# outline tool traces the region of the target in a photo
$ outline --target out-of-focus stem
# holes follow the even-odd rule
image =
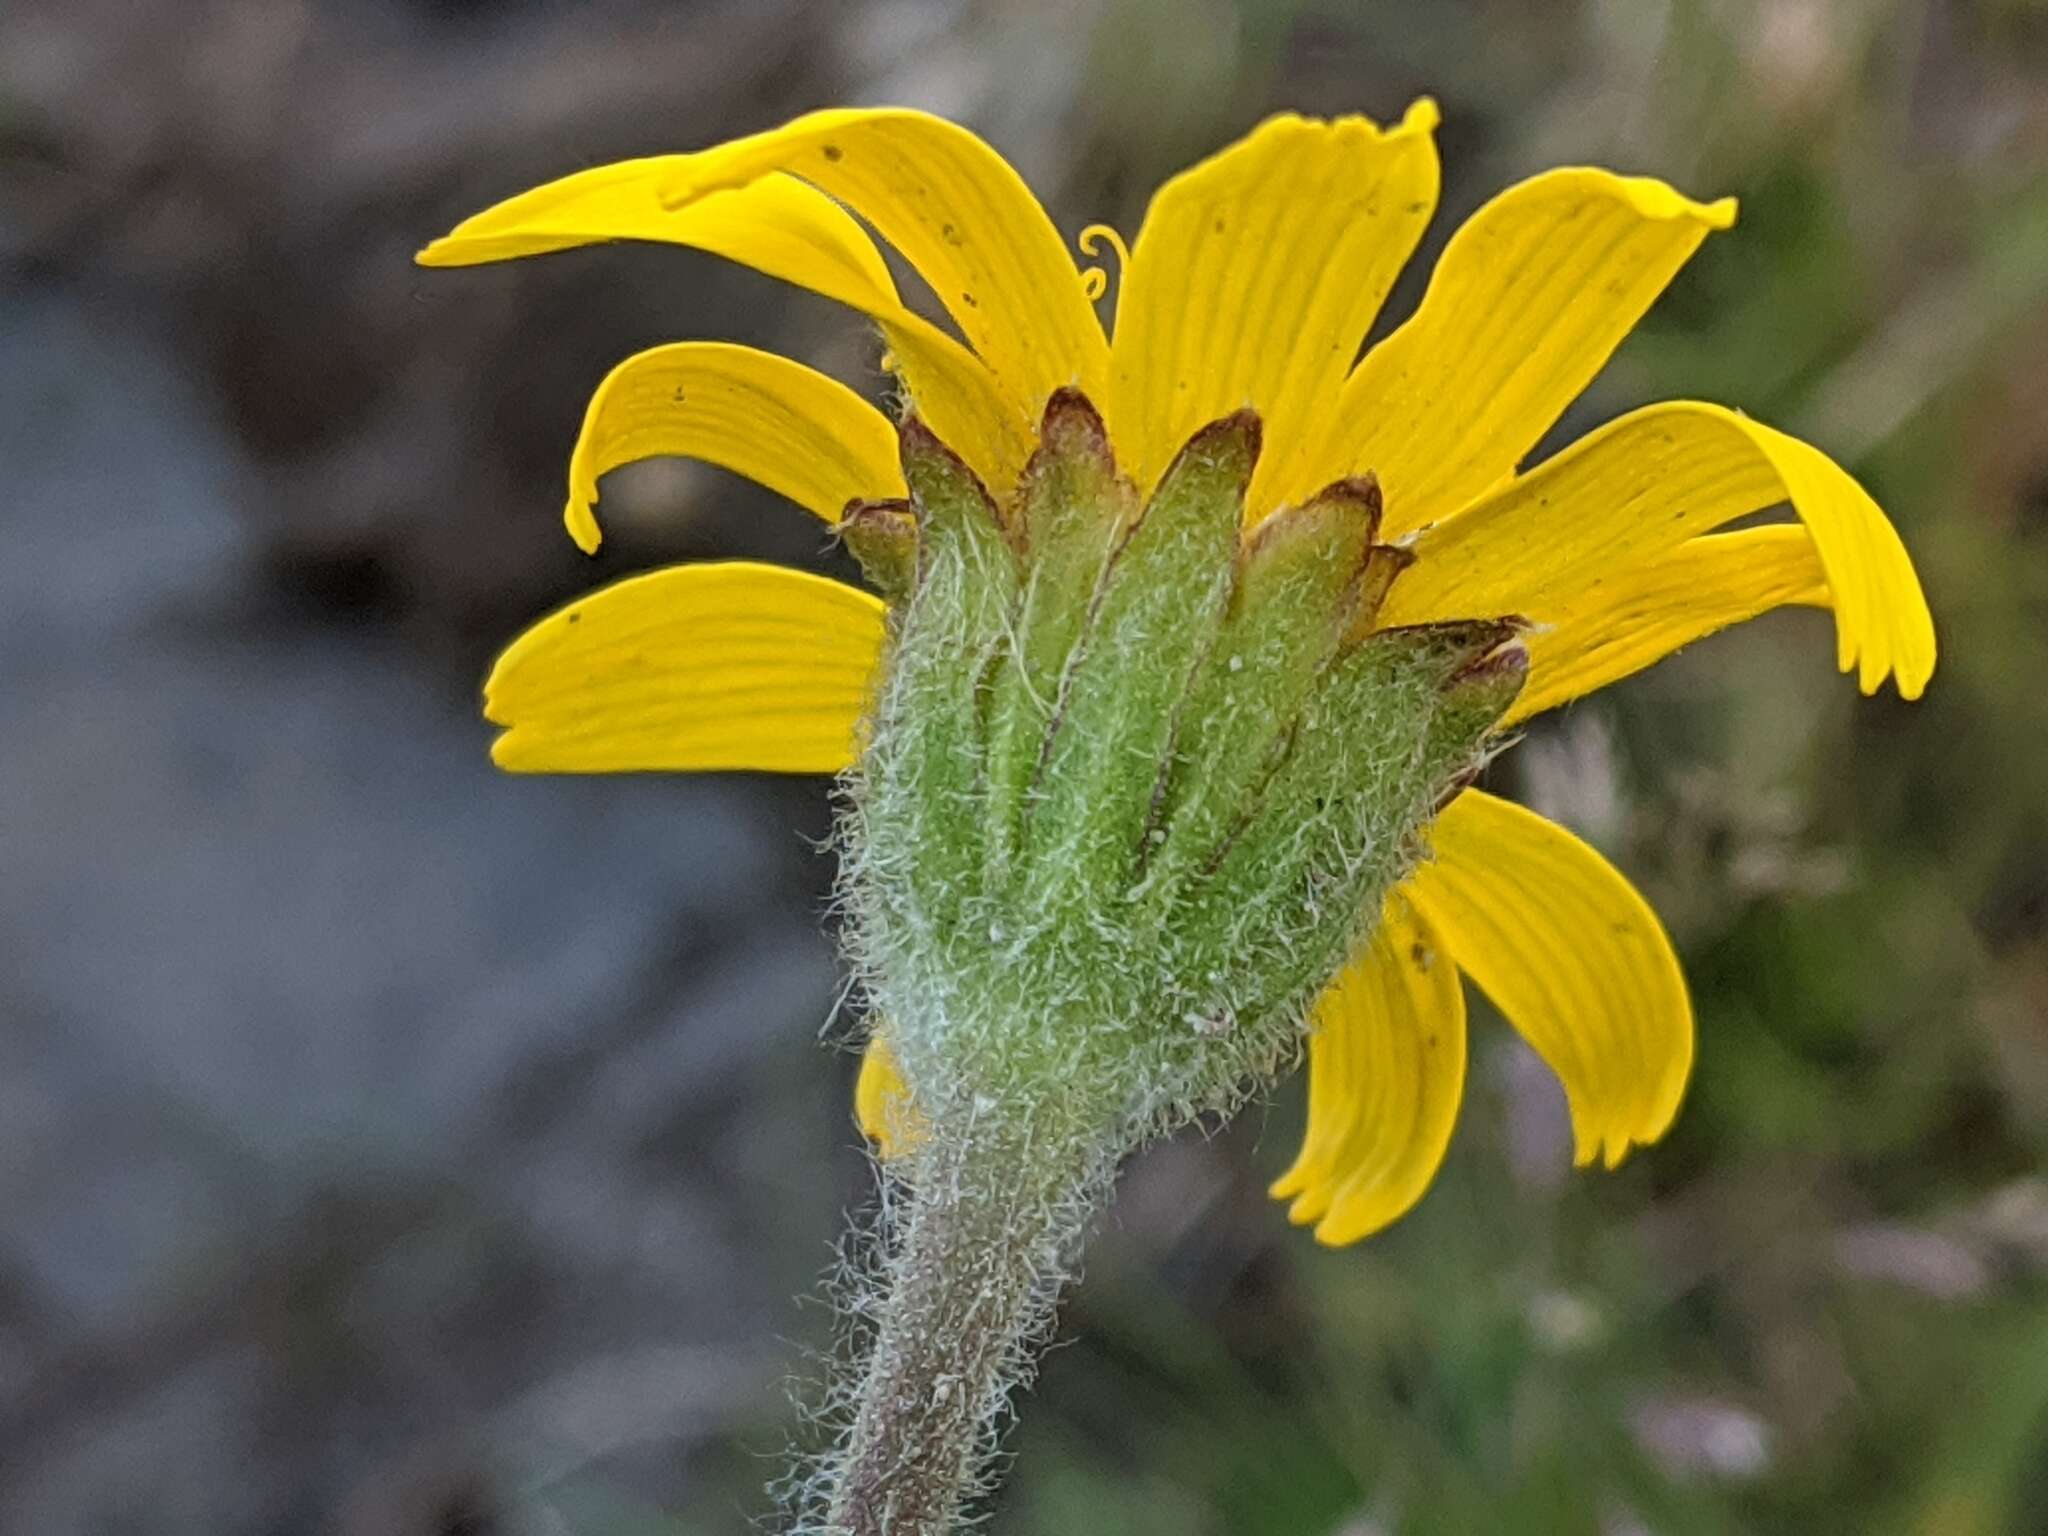
[[[1031,1146],[1027,1138],[972,1134],[949,1145],[939,1135],[915,1158],[910,1205],[888,1268],[889,1287],[858,1395],[857,1413],[836,1459],[825,1529],[834,1536],[946,1536],[978,1489],[991,1458],[1008,1394],[1030,1371],[1108,1171],[1091,1166],[1097,1159]]]

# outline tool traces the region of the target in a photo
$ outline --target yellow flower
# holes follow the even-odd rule
[[[1016,482],[1052,394],[1074,386],[1102,409],[1120,467],[1147,493],[1197,428],[1249,406],[1265,428],[1247,511],[1255,521],[1346,476],[1373,473],[1384,495],[1384,530],[1413,556],[1379,611],[1380,627],[1515,614],[1528,620],[1529,673],[1509,724],[1630,675],[1693,640],[1786,603],[1833,609],[1840,668],[1917,698],[1936,660],[1932,622],[1904,547],[1870,496],[1818,450],[1718,405],[1676,401],[1631,412],[1528,471],[1521,464],[1709,232],[1733,223],[1734,202],[1695,203],[1660,182],[1592,169],[1552,170],[1497,195],[1450,240],[1416,315],[1359,359],[1366,332],[1435,209],[1434,104],[1419,101],[1396,126],[1279,116],[1159,190],[1123,263],[1110,333],[1096,314],[1104,274],[1081,271],[1017,173],[966,129],[912,110],[829,110],[711,149],[590,169],[470,218],[420,255],[426,265],[465,265],[620,239],[660,240],[712,251],[851,305],[877,323],[902,391],[926,424],[993,488]],[[1434,820],[1429,855],[1387,899],[1378,927],[1314,1010],[1307,1140],[1274,1192],[1326,1243],[1350,1242],[1398,1217],[1421,1195],[1446,1149],[1466,1073],[1464,974],[1473,978],[1565,1083],[1581,1165],[1657,1138],[1675,1114],[1693,1057],[1691,1007],[1667,936],[1639,894],[1588,845],[1532,813],[1468,788]],[[834,581],[762,564],[676,566],[616,584],[535,625],[500,659],[486,690],[498,764],[515,771],[759,770],[831,773],[853,764],[885,631],[883,601]],[[649,455],[691,455],[756,479],[832,523],[851,505],[905,496],[895,424],[849,388],[788,360],[736,345],[685,341],[627,359],[598,389],[571,459],[567,526],[584,549],[595,549],[598,477]],[[914,1114],[879,1042],[862,1070],[858,1112],[887,1153],[914,1132]],[[957,336],[905,307],[869,229],[906,257],[953,319]],[[1784,503],[1795,521],[1713,531]]]

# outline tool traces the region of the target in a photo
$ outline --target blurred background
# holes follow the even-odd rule
[[[873,344],[848,314],[690,252],[618,247],[454,274],[415,271],[409,253],[470,210],[575,167],[738,135],[822,103],[905,101],[971,122],[1022,167],[1070,233],[1098,217],[1134,231],[1150,187],[1279,106],[1392,116],[1424,90],[1444,104],[1445,205],[1424,255],[1484,196],[1531,169],[1587,160],[1744,200],[1558,435],[1670,393],[1726,401],[1819,441],[1871,485],[1912,546],[1943,632],[1944,665],[1924,703],[1861,699],[1833,670],[1825,616],[1778,614],[1538,725],[1498,781],[1607,849],[1672,925],[1699,1001],[1701,1059],[1676,1132],[1614,1175],[1572,1176],[1559,1091],[1483,1008],[1469,1103],[1443,1179],[1411,1218],[1361,1249],[1321,1252],[1262,1197],[1299,1132],[1299,1084],[1219,1137],[1160,1147],[1131,1169],[1023,1426],[997,1536],[1405,1536],[1409,1533],[2048,1532],[2048,285],[2048,6],[2037,0],[980,0],[7,0],[0,25],[0,1532],[222,1536],[670,1536],[747,1530],[795,1420],[785,1381],[832,1332],[816,1283],[870,1178],[847,1109],[852,1059],[825,1047],[841,984],[823,919],[827,785],[769,778],[510,780],[489,769],[477,683],[497,645],[565,596],[654,563],[739,552],[835,569],[809,517],[708,468],[652,463],[607,482],[604,555],[578,556],[557,522],[566,457],[588,394],[610,363],[661,339],[721,336],[785,349],[879,392]]]

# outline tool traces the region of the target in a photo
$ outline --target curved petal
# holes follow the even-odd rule
[[[881,254],[859,223],[832,199],[791,176],[765,177],[722,198],[681,209],[664,209],[656,192],[663,178],[689,162],[689,155],[665,155],[618,162],[574,173],[516,195],[466,219],[417,254],[419,264],[432,267],[461,266],[512,259],[618,240],[656,241],[707,250],[872,314],[900,306],[896,288]]]
[[[844,203],[898,249],[932,288],[980,358],[994,371],[1019,419],[1033,424],[1054,390],[1072,384],[1099,400],[1107,375],[1107,344],[1073,259],[1047,215],[1015,170],[975,134],[944,119],[905,108],[823,110],[777,128],[682,157],[663,179],[660,197],[675,209],[779,171],[792,173]]]
[[[791,176],[768,174],[676,209],[664,208],[656,191],[664,180],[687,170],[696,157],[668,154],[584,170],[525,192],[471,217],[417,254],[420,264],[436,267],[478,264],[621,240],[656,241],[705,250],[846,304],[878,322],[899,372],[933,430],[995,484],[1008,484],[1028,454],[1028,426],[1001,396],[988,369],[959,343],[902,305],[882,256],[861,224],[827,194]]]
[[[910,1096],[910,1091],[882,1034],[872,1034],[865,1049],[855,1089],[855,1115],[861,1131],[874,1143],[877,1154],[886,1162],[913,1150],[923,1133],[921,1120]]]
[[[1399,534],[1452,512],[1508,475],[1593,377],[1710,230],[1729,227],[1736,211],[1732,198],[1700,205],[1653,179],[1571,167],[1541,174],[1504,191],[1476,212],[1447,244],[1416,315],[1368,353],[1343,388],[1336,424],[1293,482],[1276,488],[1291,499],[1341,474],[1376,472],[1385,491],[1389,534]]]
[[[1293,1166],[1271,1188],[1275,1198],[1293,1198],[1288,1217],[1299,1226],[1314,1222],[1316,1239],[1333,1246],[1356,1241],[1404,1215],[1428,1188],[1448,1145],[1463,1092],[1466,1064],[1466,1011],[1459,971],[1430,928],[1398,891],[1389,897],[1373,939],[1331,984],[1316,1005],[1309,1045],[1309,1119],[1302,1149]]]
[[[1413,251],[1437,201],[1439,170],[1433,137],[1437,109],[1425,98],[1389,131],[1357,115],[1326,122],[1288,114],[1269,118],[1238,143],[1167,182],[1153,197],[1122,277],[1112,351],[1115,392],[1109,414],[1120,460],[1145,492],[1195,430],[1248,405],[1260,412],[1276,456],[1259,470],[1269,482],[1287,465],[1284,455],[1334,415],[1340,387],[1388,291]],[[1271,508],[1255,479],[1252,515]]]
[[[747,476],[793,500],[827,522],[836,522],[850,500],[904,497],[896,429],[883,414],[847,387],[803,365],[774,354],[728,343],[683,342],[642,351],[612,370],[591,400],[571,460],[565,521],[574,540],[588,553],[597,550],[601,535],[594,513],[600,476],[625,464],[661,454],[697,458]]]
[[[1568,613],[1599,580],[1666,553],[1700,532],[1787,500],[1812,537],[1837,616],[1838,665],[1845,671],[1860,664],[1859,685],[1870,694],[1891,674],[1904,698],[1918,698],[1934,669],[1936,650],[1932,621],[1916,575],[1895,530],[1863,488],[1817,449],[1722,407],[1690,401],[1646,407],[1610,423],[1484,500],[1420,535],[1412,547],[1417,560],[1394,587],[1380,622],[1391,624],[1514,612],[1542,623]]]
[[[1660,922],[1635,889],[1594,849],[1544,817],[1479,791],[1467,789],[1439,816],[1433,831],[1433,858],[1418,867],[1401,889],[1452,955],[1564,1082],[1581,1166],[1602,1153],[1611,1168],[1633,1144],[1655,1140],[1668,1127],[1682,1096],[1693,1054],[1693,1017],[1679,964]]]
[[[1505,727],[1589,693],[1647,667],[1693,641],[1786,604],[1829,608],[1831,599],[1812,536],[1799,525],[1774,525],[1694,538],[1672,550],[1597,580],[1580,598],[1523,639],[1530,659],[1526,684],[1502,722]]]
[[[516,772],[594,772],[738,769],[800,773],[836,773],[855,760],[869,686],[884,640],[883,603],[836,581],[774,565],[733,562],[675,566],[625,580],[579,599],[525,631],[499,658],[485,686],[485,715],[506,729],[492,746],[493,761]]]

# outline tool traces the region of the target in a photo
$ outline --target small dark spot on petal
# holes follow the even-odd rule
[[[1220,234],[1225,232],[1225,221],[1219,217],[1213,221],[1213,228],[1214,232]]]
[[[1407,211],[1411,213],[1419,213],[1426,212],[1431,205],[1423,199],[1410,202],[1407,206]]]
[[[687,398],[686,390],[681,386],[677,386],[672,393],[672,402],[676,404],[684,404]]]
[[[963,291],[961,296],[964,303],[970,307],[979,309],[978,301],[972,293]]]
[[[827,161],[838,162],[843,158],[843,150],[837,145],[828,143],[822,146],[822,152]]]
[[[580,611],[571,611],[566,616],[566,623],[570,625],[574,625],[580,622],[581,616]]]
[[[954,224],[949,222],[942,224],[941,235],[949,244],[960,246],[963,242]]]

